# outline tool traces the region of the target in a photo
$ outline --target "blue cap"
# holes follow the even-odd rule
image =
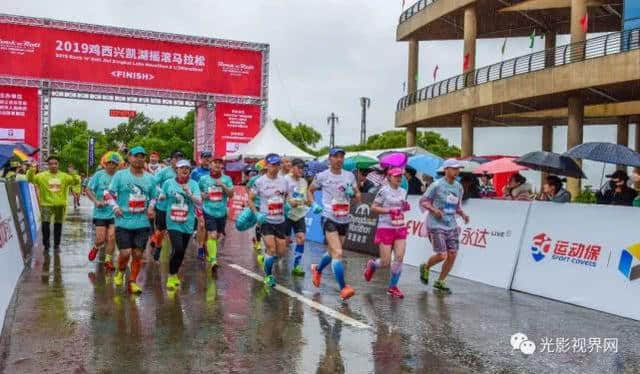
[[[147,154],[145,150],[142,146],[136,146],[130,150],[130,154],[133,156],[135,156],[138,154],[142,154],[146,155]]]
[[[335,156],[340,153],[344,154],[342,155],[346,154],[345,150],[343,148],[339,147],[334,147],[329,151],[329,155],[331,156]]]
[[[281,159],[280,156],[274,153],[270,153],[272,154],[268,154],[265,158],[265,161],[269,164],[274,165],[279,164],[281,163]]]
[[[457,169],[461,169],[464,167],[461,162],[455,159],[448,159],[443,163],[442,167],[443,169],[452,168]]]
[[[204,158],[208,157],[212,157],[212,153],[209,151],[203,151],[200,153],[200,157]]]

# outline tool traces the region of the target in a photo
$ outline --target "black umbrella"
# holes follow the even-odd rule
[[[625,146],[612,143],[596,142],[580,144],[566,152],[565,155],[579,159],[584,159],[618,165],[640,167],[640,153],[636,152]]]
[[[570,157],[550,152],[537,151],[535,152],[531,152],[514,161],[517,164],[528,167],[528,168],[552,174],[576,178],[586,178],[586,177],[578,164]]]

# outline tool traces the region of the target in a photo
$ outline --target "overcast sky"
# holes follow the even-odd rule
[[[295,122],[305,122],[315,127],[324,137],[321,145],[328,143],[327,117],[332,111],[341,118],[336,130],[336,142],[342,144],[359,142],[360,114],[359,96],[369,96],[372,102],[368,117],[368,135],[393,128],[396,101],[402,96],[407,74],[407,44],[394,41],[402,0],[246,0],[242,1],[220,0],[139,0],[135,1],[113,0],[3,0],[0,4],[0,12],[13,14],[194,35],[269,43],[271,47],[269,117]],[[93,129],[117,126],[119,119],[107,116],[110,108],[137,110],[157,119],[184,114],[187,109],[180,108],[64,100],[55,99],[52,108],[53,123],[61,122],[70,117],[88,120]],[[540,148],[541,130],[537,128],[499,128],[495,129],[477,129],[475,135],[475,154],[522,154]],[[433,82],[432,72],[435,66],[439,65],[438,80],[459,74],[462,66],[462,43],[458,41],[421,43],[419,85],[423,86]],[[503,40],[483,40],[478,42],[477,67],[531,52],[528,39],[508,39],[505,57],[499,53]],[[585,141],[615,141],[615,126],[586,127],[584,134]],[[566,146],[566,128],[557,128],[554,137],[554,151],[564,151]],[[592,183],[599,183],[601,168],[599,164],[586,163],[586,168]],[[437,130],[453,143],[460,145],[460,131],[456,129]],[[542,49],[544,41],[537,38],[534,50]],[[567,43],[568,38],[560,36],[557,43]]]

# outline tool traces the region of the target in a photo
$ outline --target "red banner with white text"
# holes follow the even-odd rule
[[[0,75],[4,75],[88,83],[230,95],[260,97],[262,82],[262,52],[228,47],[198,45],[68,30],[36,26],[0,23]]]
[[[245,144],[252,140],[260,130],[260,121],[261,107],[257,105],[222,103],[216,103],[215,116],[216,121],[215,132],[215,144],[214,151],[216,156],[224,156],[236,152],[241,144]]]
[[[37,88],[33,88],[9,86],[0,86],[0,142],[19,142],[26,143],[36,148],[40,148],[39,98]]]

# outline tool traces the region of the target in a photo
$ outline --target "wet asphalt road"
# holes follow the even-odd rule
[[[359,328],[276,290],[266,291],[262,284],[229,265],[234,264],[260,275],[250,245],[250,235],[231,231],[220,251],[222,265],[215,279],[195,257],[195,249],[189,250],[181,271],[182,285],[176,294],[168,294],[164,288],[168,263],[147,261],[138,281],[144,290],[141,296],[130,296],[121,288],[115,288],[111,277],[86,259],[93,233],[90,223],[90,208],[85,200],[79,212],[71,210],[64,229],[62,253],[47,257],[37,254],[18,287],[13,322],[4,332],[7,344],[3,366],[5,373],[374,373],[605,373],[640,373],[640,323],[602,313],[520,293],[507,291],[455,278],[449,280],[453,295],[441,295],[418,282],[416,269],[406,265],[399,285],[406,295],[404,300],[392,300],[386,293],[388,271],[379,271],[369,285],[362,278],[362,269],[368,257],[353,253],[347,253],[347,280],[356,290],[356,296],[346,304],[338,300],[336,284],[330,272],[326,270],[321,289],[314,289],[308,276],[304,279],[290,279],[288,258],[276,265],[276,278],[281,285],[331,309],[365,324],[368,328]],[[543,339],[614,338],[618,340],[618,352],[564,353],[536,352],[528,357],[510,347],[510,336],[517,332],[524,333],[541,348]],[[308,244],[304,260],[305,267],[319,259],[324,249],[316,244]]]

